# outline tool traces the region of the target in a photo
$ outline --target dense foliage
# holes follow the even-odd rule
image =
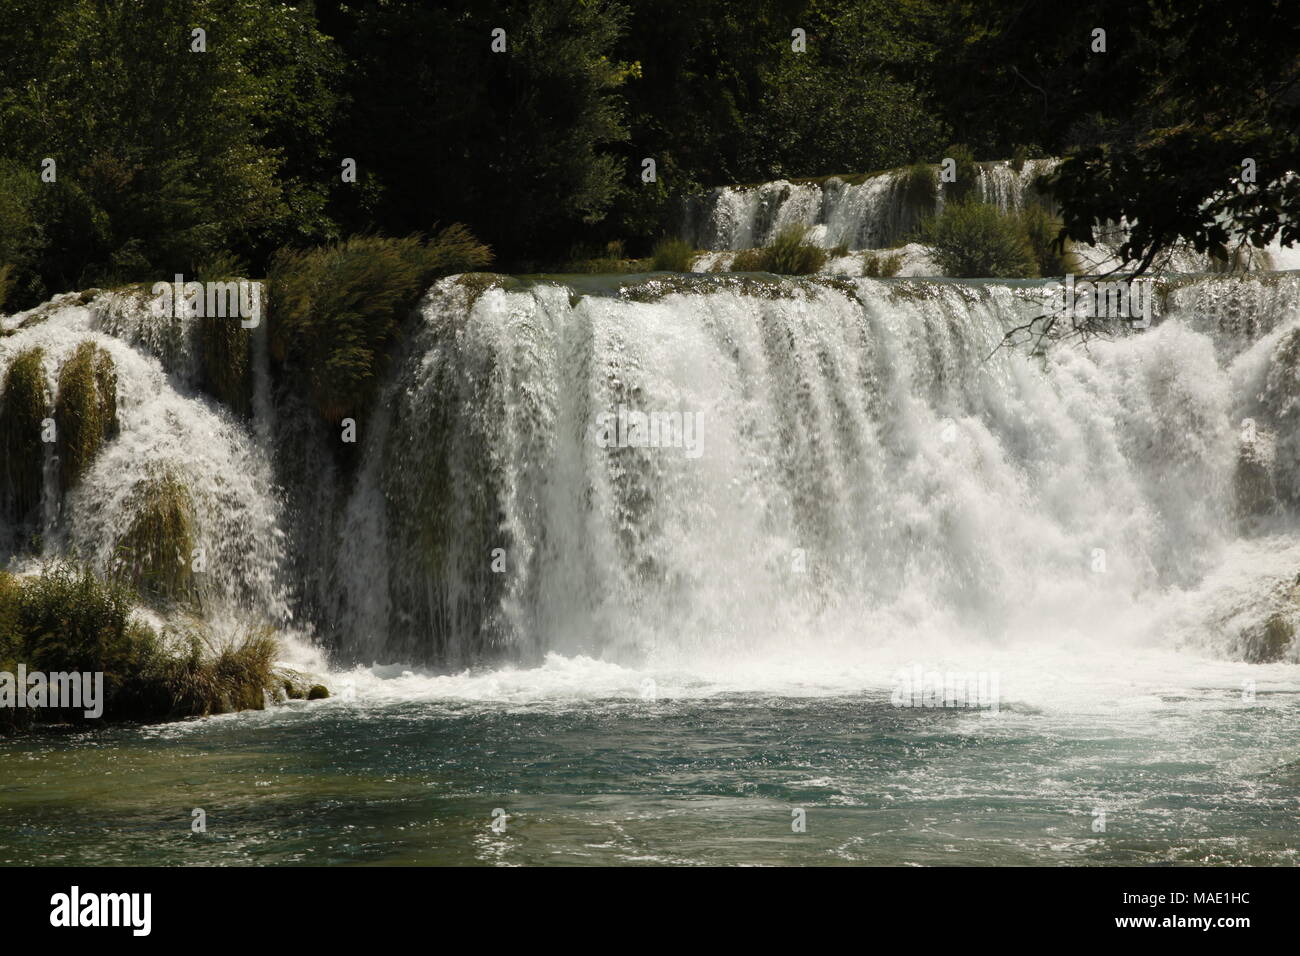
[[[261,276],[277,249],[328,245],[353,234],[429,232],[435,222],[460,222],[496,252],[500,269],[552,269],[581,258],[647,257],[669,230],[675,198],[707,185],[874,170],[926,161],[1065,155],[1049,185],[1069,238],[1086,242],[1097,222],[1125,218],[1135,226],[1125,253],[1142,263],[1180,236],[1213,253],[1234,242],[1295,238],[1300,224],[1300,182],[1286,174],[1300,164],[1300,5],[1282,0],[1242,5],[1225,0],[1102,0],[1065,7],[1052,0],[568,0],[326,0],[271,4],[246,0],[5,0],[0,5],[0,286],[11,308],[26,307],[59,290],[202,273],[234,258]],[[1242,177],[1247,157],[1255,163],[1256,181]],[[1098,28],[1105,30],[1105,51],[1094,50]]]

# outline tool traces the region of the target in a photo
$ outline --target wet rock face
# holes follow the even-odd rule
[[[1276,490],[1274,478],[1274,468],[1276,453],[1273,433],[1262,430],[1253,430],[1250,436],[1241,440],[1233,482],[1234,493],[1238,517],[1245,522],[1272,513],[1276,506]]]
[[[1242,634],[1243,652],[1243,659],[1250,663],[1269,663],[1279,661],[1285,658],[1294,641],[1295,635],[1295,625],[1292,619],[1280,612],[1268,617],[1260,626],[1248,630]]]

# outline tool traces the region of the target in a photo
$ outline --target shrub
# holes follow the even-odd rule
[[[158,699],[154,676],[159,660],[158,635],[132,617],[133,601],[129,590],[117,583],[100,581],[88,570],[65,565],[48,567],[38,576],[23,580],[17,594],[17,605],[9,651],[11,661],[24,663],[29,671],[102,672],[104,677],[103,717],[132,719],[155,711]],[[3,708],[0,720],[9,719],[8,729],[32,723],[37,715],[31,710]],[[82,710],[60,711],[40,711],[41,720],[85,721]]]
[[[691,272],[696,254],[691,244],[683,240],[666,238],[656,244],[652,254],[654,271]]]
[[[87,471],[104,442],[115,435],[118,427],[116,405],[116,369],[110,354],[89,340],[78,345],[72,356],[60,369],[54,418],[58,428],[61,486],[65,492],[74,487]]]
[[[1020,219],[1027,240],[1037,265],[1037,274],[1046,277],[1063,276],[1081,271],[1076,257],[1069,247],[1067,239],[1059,250],[1054,245],[1062,225],[1059,219],[1055,219],[1041,205],[1029,204],[1021,212]]]
[[[895,187],[900,191],[904,204],[918,216],[933,215],[938,192],[938,179],[936,171],[931,165],[924,163],[916,163],[903,170],[896,181]]]
[[[114,575],[132,586],[144,596],[162,600],[175,600],[193,596],[191,560],[195,537],[193,501],[185,484],[170,470],[143,479],[133,490],[128,505],[133,517],[130,525],[117,542],[113,562]]]
[[[322,417],[335,424],[345,417],[357,417],[370,403],[382,369],[382,363],[401,323],[434,277],[484,268],[492,260],[489,248],[475,241],[464,227],[454,224],[426,243],[417,234],[401,238],[357,235],[342,242],[304,250],[283,249],[274,256],[270,268],[270,343],[273,356],[288,363],[306,385]]]
[[[250,626],[221,641],[202,622],[190,621],[171,628],[163,637],[133,617],[134,595],[122,581],[99,579],[86,568],[56,564],[25,580],[0,571],[0,668],[14,674],[20,661],[30,671],[104,673],[103,719],[108,720],[158,720],[263,708],[267,693],[279,684],[271,669],[279,647],[270,629]],[[82,710],[61,711],[0,708],[0,733],[31,725],[38,717],[42,722],[86,720]]]
[[[847,256],[849,252],[849,248],[847,243],[840,243],[830,249],[828,255],[830,259],[837,259]]]
[[[32,347],[17,354],[7,370],[0,395],[0,504],[5,520],[13,525],[29,522],[38,511],[43,482],[44,449],[41,438],[42,422],[47,416],[48,400],[42,350]]]
[[[949,145],[943,157],[956,160],[956,177],[954,182],[944,184],[947,202],[961,202],[970,197],[978,184],[979,170],[970,148],[962,144]]]
[[[1037,264],[1019,216],[1004,213],[992,205],[975,202],[962,202],[947,205],[940,216],[927,219],[920,225],[919,240],[948,276],[966,278],[1021,278],[1037,276]]]
[[[864,259],[863,276],[876,278],[891,277],[896,276],[902,267],[904,255],[900,253],[868,253]]]
[[[763,248],[738,252],[732,262],[731,272],[763,271],[781,275],[805,275],[817,273],[825,264],[828,258],[826,250],[805,241],[808,229],[802,225],[794,225],[782,230]]]

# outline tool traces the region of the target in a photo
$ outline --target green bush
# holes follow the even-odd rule
[[[963,144],[953,144],[948,147],[944,154],[945,159],[950,158],[956,161],[956,178],[954,182],[944,184],[946,201],[950,203],[963,201],[971,197],[978,183],[979,171],[971,149]]]
[[[104,443],[116,434],[118,427],[116,401],[116,371],[111,355],[91,341],[84,341],[78,345],[73,354],[60,368],[54,418],[58,429],[61,486],[65,493],[75,487],[88,469]]]
[[[691,244],[683,240],[666,238],[656,244],[653,250],[653,271],[691,272],[696,254]]]
[[[1025,235],[1037,265],[1037,274],[1044,277],[1054,277],[1081,272],[1076,256],[1070,249],[1067,239],[1059,251],[1054,244],[1062,225],[1059,219],[1054,218],[1040,205],[1031,203],[1022,210],[1020,218]]]
[[[369,406],[382,371],[382,364],[402,322],[435,277],[480,269],[491,263],[491,250],[474,240],[465,227],[454,224],[426,243],[417,234],[401,238],[356,236],[334,244],[303,250],[280,250],[272,260],[269,278],[269,330],[272,356],[286,363],[305,384],[322,416],[331,423],[357,416]]]
[[[6,667],[12,674],[17,663],[24,663],[29,672],[103,672],[104,678],[103,717],[130,719],[150,713],[158,706],[157,688],[152,686],[159,661],[159,645],[155,632],[132,618],[133,598],[126,587],[98,580],[89,570],[61,565],[45,569],[40,575],[22,580],[20,587],[0,588],[0,602],[6,605],[0,616],[12,622],[7,648],[0,654],[11,666]],[[86,719],[81,710],[63,711],[4,708],[0,710],[0,730],[10,730],[37,722],[64,721],[78,723]]]
[[[134,595],[122,581],[98,579],[88,568],[57,564],[44,569],[39,575],[21,579],[0,571],[0,669],[15,674],[20,663],[30,672],[103,672],[104,678],[103,720],[161,720],[263,708],[267,693],[277,689],[278,681],[271,669],[279,648],[272,632],[264,627],[248,627],[228,640],[218,640],[203,622],[192,620],[171,626],[163,636],[133,617]],[[82,710],[62,711],[0,707],[0,733],[28,727],[36,722],[85,722]]]
[[[768,272],[780,275],[803,275],[814,274],[823,268],[827,261],[827,250],[805,241],[809,229],[801,224],[785,228],[775,236],[769,244],[761,248],[738,252],[732,262],[730,272]]]
[[[0,396],[0,510],[8,523],[16,525],[30,521],[38,511],[43,484],[44,447],[41,437],[42,422],[48,415],[48,397],[42,349],[32,347],[17,354],[7,370]]]
[[[128,506],[133,516],[131,523],[116,544],[113,567],[114,574],[143,595],[158,600],[178,600],[193,596],[192,558],[195,536],[195,525],[193,501],[186,485],[170,470],[143,479],[133,490]]]
[[[896,181],[895,187],[900,191],[904,204],[917,215],[922,217],[933,215],[938,193],[938,176],[933,166],[925,163],[916,163],[903,170]]]
[[[976,202],[960,202],[946,205],[942,215],[924,220],[919,231],[919,239],[929,254],[948,276],[963,278],[1025,278],[1038,276],[1037,264],[1019,216],[1002,212],[994,206]]]

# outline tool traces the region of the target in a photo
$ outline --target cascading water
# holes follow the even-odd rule
[[[717,279],[647,280],[599,288],[510,281],[479,294],[446,279],[427,296],[421,324],[388,385],[341,528],[332,530],[333,578],[351,599],[328,628],[348,655],[369,661],[420,661],[454,667],[485,660],[535,662],[552,652],[654,667],[791,652],[843,662],[885,646],[924,640],[992,647],[1016,641],[1137,640],[1173,599],[1246,552],[1273,585],[1300,572],[1294,508],[1300,489],[1295,459],[1300,279],[1276,275],[1264,281],[1198,280],[1169,290],[1167,314],[1152,330],[1040,357],[996,348],[1004,330],[1039,309],[1042,284]],[[620,409],[675,414],[696,425],[697,457],[683,447],[601,447],[597,422]],[[1252,421],[1252,440],[1277,449],[1266,465],[1272,496],[1263,507],[1241,488],[1242,420]],[[1178,633],[1227,653],[1236,635],[1206,636],[1209,619]]]
[[[1300,498],[1299,278],[1277,275],[1258,280],[1186,279],[1168,287],[1164,319],[1148,331],[1038,357],[996,347],[1006,329],[1039,310],[1043,284],[746,279],[588,280],[585,286],[500,279],[485,291],[448,278],[432,290],[367,430],[355,474],[339,473],[306,410],[279,396],[274,414],[264,363],[256,378],[253,422],[239,420],[195,388],[194,329],[183,319],[158,319],[129,295],[51,303],[40,322],[19,315],[0,344],[0,372],[21,349],[42,347],[49,386],[76,344],[89,339],[107,350],[117,365],[121,432],[39,530],[45,558],[73,553],[106,570],[133,516],[133,490],[161,469],[180,476],[196,501],[196,544],[207,553],[207,605],[280,623],[313,621],[341,660],[402,661],[446,667],[583,655],[633,666],[675,666],[793,650],[841,662],[903,640],[996,646],[1049,631],[1066,643],[1105,630],[1148,633],[1157,614],[1181,613],[1178,638],[1230,656],[1249,655],[1249,636],[1278,603],[1270,596],[1300,568],[1294,509]],[[621,412],[667,414],[693,445],[598,442],[598,421]],[[1248,593],[1206,605],[1193,621],[1172,597],[1216,580],[1232,562],[1256,563]],[[294,486],[287,507],[276,477]]]
[[[30,530],[41,544],[37,556],[50,561],[74,556],[104,574],[112,569],[120,544],[137,516],[137,492],[152,479],[167,474],[185,488],[194,511],[193,545],[202,569],[195,577],[207,613],[214,617],[231,616],[286,627],[295,615],[284,571],[287,544],[269,448],[255,437],[255,430],[198,390],[194,320],[154,316],[142,295],[103,293],[83,303],[83,296],[64,296],[31,313],[14,316],[8,335],[0,339],[0,378],[20,351],[41,348],[49,395],[55,394],[58,371],[81,342],[92,342],[110,355],[116,368],[118,435],[106,444],[78,484],[63,498],[47,483],[41,527]],[[177,554],[176,561],[194,563],[196,554]],[[17,543],[5,528],[7,547]]]
[[[706,250],[740,250],[764,245],[783,229],[793,225],[809,226],[809,239],[826,248],[845,245],[851,250],[884,248],[911,236],[919,222],[921,213],[908,195],[907,170],[890,170],[851,181],[835,176],[822,181],[797,183],[781,180],[750,186],[724,186],[690,199],[683,208],[682,233],[696,248]],[[1006,211],[1020,209],[1033,195],[1033,180],[1050,170],[1057,160],[1027,160],[1018,171],[1006,162],[977,164],[978,178],[973,197]],[[942,204],[942,190],[937,201]]]

